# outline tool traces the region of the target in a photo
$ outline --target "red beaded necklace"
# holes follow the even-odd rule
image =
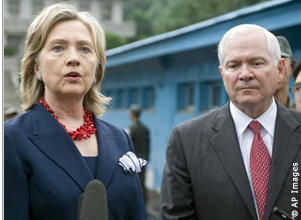
[[[84,108],[85,113],[83,117],[84,119],[84,124],[75,130],[73,131],[68,130],[65,125],[61,123],[58,119],[58,118],[54,113],[54,112],[50,107],[45,101],[42,96],[39,100],[40,104],[51,114],[66,131],[70,136],[73,140],[80,140],[88,138],[90,138],[92,134],[94,134],[96,130],[94,124],[94,123],[91,112]]]

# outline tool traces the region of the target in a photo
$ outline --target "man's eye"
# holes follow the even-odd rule
[[[263,65],[263,62],[255,62],[252,64],[256,67],[259,67]]]
[[[229,64],[227,66],[228,69],[233,69],[237,68],[237,65],[233,63]]]
[[[63,49],[63,47],[58,45],[56,46],[54,46],[52,50],[56,52],[61,52]]]

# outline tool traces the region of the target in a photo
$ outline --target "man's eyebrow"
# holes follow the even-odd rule
[[[264,60],[265,62],[266,58],[261,56],[255,56],[257,57],[253,57],[249,59],[253,61],[254,60]]]
[[[228,59],[230,60],[226,60],[225,64],[232,63],[237,63],[241,61],[238,59]]]

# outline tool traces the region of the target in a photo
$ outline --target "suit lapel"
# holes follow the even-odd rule
[[[301,135],[297,133],[296,129],[299,127],[299,124],[294,118],[288,110],[281,106],[277,105],[278,108],[277,119],[275,127],[274,143],[273,146],[272,161],[270,177],[268,190],[268,194],[266,202],[266,211],[263,219],[267,219],[271,214],[281,190],[286,179],[290,169],[299,150],[301,143]]]
[[[211,128],[216,131],[216,133],[211,140],[212,147],[213,147],[221,162],[227,171],[229,175],[243,199],[253,219],[257,219],[257,217],[253,199],[252,194],[247,175],[245,169],[237,137],[234,123],[231,117],[228,103],[218,114]]]
[[[87,184],[87,183],[93,179],[93,177],[89,169],[83,160],[83,159],[72,140],[62,127],[59,124],[41,105],[37,104],[28,112],[30,114],[33,120],[34,131],[34,135],[28,137],[50,160],[51,160],[56,164],[69,175],[80,188],[81,188],[83,192]]]
[[[108,186],[115,170],[118,163],[119,158],[117,154],[116,153],[116,147],[115,138],[111,132],[106,125],[99,120],[94,120],[95,122],[96,127],[97,131],[97,137],[99,149],[98,156],[98,161],[96,178],[100,180],[104,183],[105,186]]]

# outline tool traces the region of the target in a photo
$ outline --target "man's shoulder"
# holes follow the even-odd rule
[[[284,130],[282,129],[287,129],[289,128],[300,134],[301,128],[301,114],[300,112],[293,109],[289,109],[279,104],[277,106],[277,112],[276,125],[276,130],[281,132]]]
[[[134,124],[133,124],[128,128],[132,131],[138,131],[136,132],[142,131],[140,132],[144,131],[148,131],[148,127],[141,122],[139,121],[138,123]]]
[[[290,118],[292,117],[299,121],[301,120],[301,112],[300,112],[296,110],[291,108],[287,108],[283,106],[282,107],[279,103],[278,107],[279,115],[280,115],[285,118],[287,117]]]
[[[206,129],[211,128],[211,127],[219,114],[223,111],[225,111],[226,106],[221,107],[217,108],[216,108],[205,113],[199,116],[183,122],[177,125],[176,126],[178,130],[182,130]]]
[[[146,130],[148,130],[148,127],[144,124],[141,122],[140,121],[138,125],[141,129]]]

